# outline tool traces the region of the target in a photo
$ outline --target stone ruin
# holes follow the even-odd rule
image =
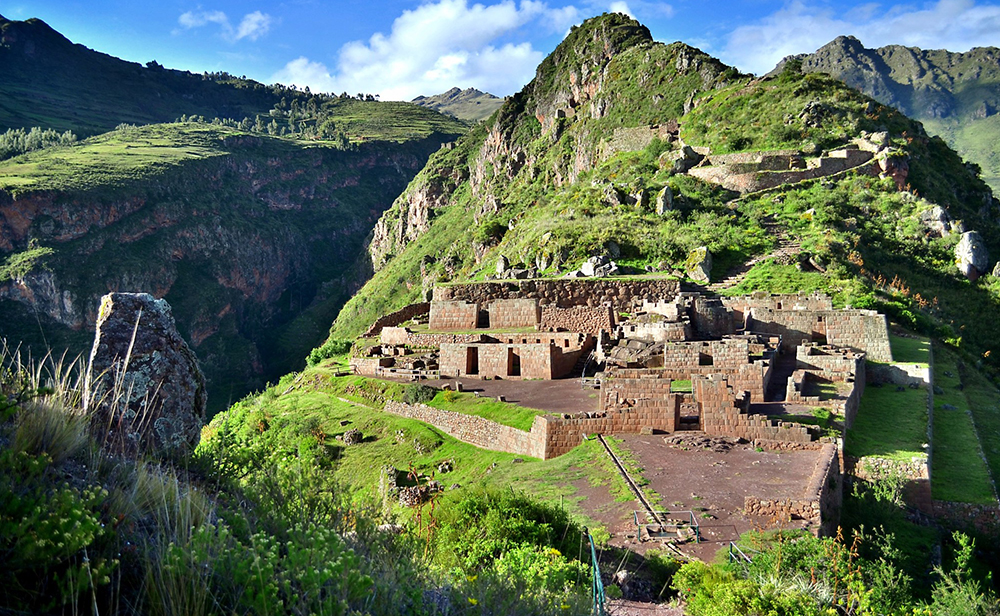
[[[864,386],[865,360],[892,361],[885,317],[871,310],[834,309],[829,297],[819,294],[713,297],[682,291],[675,281],[540,280],[517,283],[473,283],[437,289],[423,316],[403,310],[409,324],[383,322],[378,345],[369,347],[368,356],[351,359],[354,372],[375,376],[407,375],[412,378],[551,379],[582,376],[597,368],[593,384],[601,388],[601,417],[573,418],[582,422],[572,435],[558,444],[531,446],[545,458],[569,451],[587,432],[698,429],[710,434],[808,443],[819,438],[811,427],[779,421],[753,411],[754,404],[783,403],[830,407],[850,425]],[[435,370],[405,369],[421,362]],[[548,425],[546,433],[563,432]]]
[[[354,372],[374,376],[513,380],[575,378],[600,389],[595,406],[577,413],[537,415],[529,432],[480,418],[423,405],[388,402],[384,411],[432,424],[443,432],[479,447],[545,459],[568,453],[590,434],[665,434],[751,443],[768,451],[812,451],[816,466],[801,497],[790,499],[747,498],[744,509],[752,515],[802,519],[818,533],[833,529],[841,492],[841,455],[835,439],[823,435],[816,426],[783,420],[785,408],[828,408],[844,427],[852,425],[865,384],[867,359],[884,363],[892,361],[886,317],[870,310],[834,309],[830,298],[820,294],[774,295],[763,293],[733,297],[717,297],[682,291],[677,281],[662,279],[623,281],[591,278],[472,283],[435,288],[432,302],[405,308],[369,330],[367,351],[350,361]],[[414,492],[410,500],[426,498]]]

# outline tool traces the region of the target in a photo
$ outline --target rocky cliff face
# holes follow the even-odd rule
[[[0,256],[20,253],[31,241],[56,251],[29,271],[0,282],[0,312],[3,337],[52,344],[65,340],[75,352],[96,318],[101,296],[109,292],[148,292],[172,303],[179,329],[201,359],[217,401],[245,391],[294,368],[324,333],[327,323],[356,282],[348,272],[362,250],[362,242],[380,215],[439,145],[442,136],[403,144],[371,143],[349,150],[294,145],[275,139],[244,136],[220,129],[215,155],[142,171],[136,178],[117,185],[100,184],[88,190],[0,189]],[[418,207],[411,224],[420,228]]]
[[[498,214],[510,201],[508,194],[518,178],[533,180],[543,177],[557,188],[575,183],[579,177],[617,152],[606,146],[606,137],[621,126],[641,126],[642,147],[660,135],[658,124],[681,116],[696,94],[724,86],[739,73],[696,49],[679,42],[668,46],[654,42],[647,28],[624,15],[611,14],[574,28],[558,48],[539,65],[534,79],[520,92],[508,98],[495,115],[453,145],[433,155],[426,168],[378,222],[368,249],[376,271],[428,230],[435,215],[456,201],[455,190],[469,191],[476,223]],[[639,104],[633,97],[642,96],[652,99]],[[540,137],[545,137],[545,148],[539,148]]]

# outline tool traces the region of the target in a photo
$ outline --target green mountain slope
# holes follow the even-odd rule
[[[691,249],[705,245],[714,256],[713,280],[721,279],[733,266],[770,254],[784,237],[798,244],[800,268],[781,259],[761,259],[736,290],[764,289],[791,292],[809,288],[829,291],[840,304],[880,307],[904,322],[958,340],[972,352],[997,354],[998,320],[981,316],[997,313],[997,287],[989,276],[972,285],[958,274],[952,253],[958,234],[934,237],[919,219],[936,204],[954,220],[983,234],[994,256],[1000,254],[995,220],[999,209],[987,186],[942,140],[929,137],[917,123],[825,75],[787,72],[765,79],[751,78],[684,44],[656,44],[640,24],[619,15],[606,15],[575,29],[539,67],[534,80],[506,102],[499,112],[448,149],[437,152],[377,225],[369,250],[376,274],[344,308],[331,329],[331,338],[353,338],[378,316],[425,295],[435,283],[485,278],[502,254],[514,267],[535,268],[540,276],[560,276],[573,271],[590,255],[616,254],[618,263],[661,276],[684,268]],[[712,153],[793,150],[806,157],[850,145],[856,138],[884,131],[887,145],[879,157],[908,162],[902,178],[879,178],[877,160],[851,171],[742,196],[683,172],[685,157],[696,156],[686,144]],[[657,215],[656,201],[663,199],[668,186],[673,204]]]
[[[1000,49],[992,47],[976,48],[964,53],[956,53],[945,50],[930,50],[894,45],[873,49],[867,48],[856,38],[840,36],[813,53],[786,58],[778,67],[777,72],[791,59],[799,61],[804,72],[824,72],[832,75],[883,103],[894,106],[909,116],[923,122],[928,132],[941,136],[966,159],[980,165],[985,179],[996,191],[1000,190],[1000,154],[995,146],[1000,137],[1000,123],[997,113],[1000,108]]]
[[[468,88],[464,90],[457,88],[452,88],[446,92],[432,96],[419,96],[411,101],[415,104],[439,111],[465,121],[474,122],[485,119],[498,109],[502,105],[503,100],[491,94],[482,92],[474,88]]]

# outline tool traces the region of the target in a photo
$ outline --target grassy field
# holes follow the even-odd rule
[[[965,386],[964,393],[969,405],[979,438],[980,444],[995,483],[1000,476],[1000,405],[1000,392],[986,379],[978,372],[960,366],[959,373]]]
[[[922,389],[906,389],[898,392],[895,386],[888,385],[880,387],[868,386],[861,400],[859,409],[852,428],[847,432],[845,450],[850,455],[857,457],[871,456],[900,461],[909,461],[912,457],[926,455],[923,445],[926,441],[927,415],[927,392]]]
[[[73,190],[78,191],[100,186],[114,186],[150,175],[184,161],[228,154],[221,139],[226,136],[237,135],[239,131],[201,124],[183,123],[147,126],[114,131],[82,141],[71,146],[47,148],[0,163],[0,188],[13,192],[25,189]]]
[[[930,361],[930,343],[928,339],[923,337],[912,338],[890,335],[890,345],[894,361],[898,363],[905,363],[928,364]]]
[[[996,502],[989,471],[983,459],[973,420],[973,411],[961,378],[958,358],[943,346],[937,345],[935,349],[935,385],[940,388],[934,398],[934,438],[932,458],[932,491],[934,499],[974,503],[985,503]]]

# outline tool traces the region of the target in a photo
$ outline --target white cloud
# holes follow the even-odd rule
[[[668,3],[645,0],[582,0],[581,8],[572,4],[552,8],[543,0],[487,0],[483,3],[467,0],[429,0],[414,9],[404,11],[393,23],[389,34],[377,32],[367,40],[347,43],[339,50],[335,64],[328,65],[303,56],[293,60],[272,76],[272,81],[309,87],[315,91],[379,94],[383,100],[410,100],[419,95],[433,95],[454,87],[476,87],[501,96],[515,92],[531,79],[544,54],[527,41],[529,28],[549,34],[563,34],[586,17],[606,11],[644,14],[669,17],[674,9]]]
[[[235,35],[236,40],[248,38],[252,41],[256,41],[260,37],[267,33],[270,27],[272,19],[270,15],[263,13],[258,10],[244,16],[236,30]]]
[[[634,18],[634,15],[629,7],[627,2],[623,1],[615,1],[610,4],[609,8],[609,12],[620,13],[627,15]]]
[[[829,8],[823,8],[804,0],[796,0],[754,24],[740,26],[731,32],[720,56],[723,61],[758,74],[769,71],[782,58],[791,54],[812,52],[839,35],[854,35],[868,47],[900,44],[930,49],[944,48],[953,51],[965,51],[975,46],[1000,46],[1000,6],[969,0],[941,0],[915,8],[911,5],[895,4],[884,10],[877,4],[866,4],[839,15]]]
[[[243,17],[238,26],[234,27],[225,13],[221,11],[205,11],[200,10],[185,12],[178,17],[178,22],[185,30],[204,26],[211,23],[219,25],[221,29],[221,36],[231,44],[245,38],[254,41],[267,33],[272,22],[271,16],[258,10],[247,14]],[[180,30],[174,30],[175,35]]]
[[[536,66],[543,58],[543,53],[527,42],[509,42],[526,26],[541,27],[549,33],[563,32],[580,18],[580,12],[574,7],[549,8],[545,2],[534,0],[502,0],[493,4],[469,4],[468,0],[435,0],[403,13],[395,20],[389,33],[376,33],[367,40],[350,42],[341,48],[334,67],[302,57],[293,60],[271,78],[275,81],[309,87],[318,91],[379,94],[383,100],[410,100],[418,95],[433,95],[454,87],[476,87],[501,95],[516,91],[533,77]]]

